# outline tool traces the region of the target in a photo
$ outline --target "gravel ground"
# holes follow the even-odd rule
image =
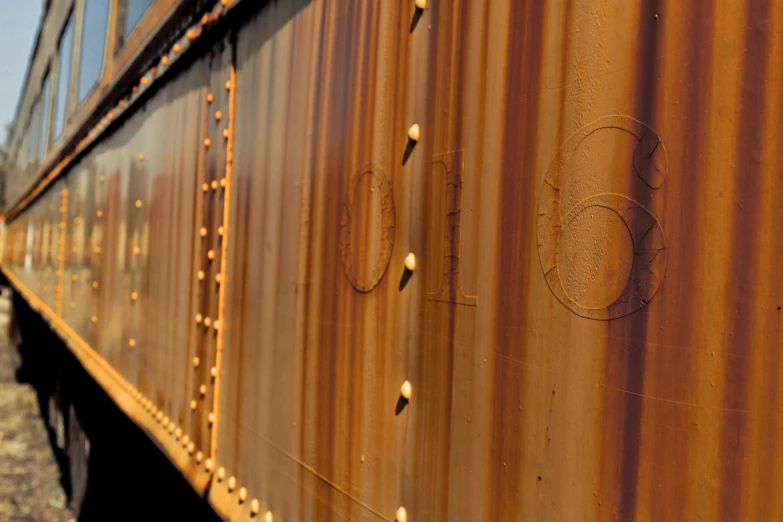
[[[67,508],[67,500],[59,480],[60,474],[39,409],[35,390],[30,385],[17,383],[15,372],[21,362],[15,346],[8,338],[11,304],[10,299],[0,296],[0,521],[15,522],[75,522],[74,514]]]

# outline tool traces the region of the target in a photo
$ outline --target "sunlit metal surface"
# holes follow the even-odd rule
[[[242,8],[231,36],[212,41],[205,55],[181,71],[8,224],[2,264],[79,354],[95,351],[94,375],[137,422],[149,430],[195,485],[227,519],[240,520],[264,512],[280,520],[399,520],[401,511],[411,521],[471,520],[546,521],[773,520],[783,519],[781,447],[781,286],[774,274],[783,246],[778,149],[783,77],[783,6],[767,0],[683,2],[466,1],[344,2],[292,0]],[[181,438],[146,412],[154,407],[186,434]]]

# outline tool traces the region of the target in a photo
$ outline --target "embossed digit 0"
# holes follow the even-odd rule
[[[557,154],[545,178],[538,209],[538,245],[541,264],[547,283],[558,300],[578,316],[599,320],[609,320],[632,314],[645,306],[657,292],[664,277],[666,266],[666,248],[663,231],[657,219],[639,203],[622,194],[605,193],[588,196],[562,209],[564,188],[570,183],[580,183],[579,189],[590,184],[584,180],[567,179],[568,173],[581,172],[578,167],[589,166],[595,150],[601,151],[602,147],[580,147],[590,135],[598,131],[621,132],[634,138],[631,165],[619,165],[620,168],[632,169],[650,191],[662,187],[667,171],[667,162],[663,144],[655,132],[640,122],[624,116],[614,115],[602,118],[579,130],[566,141]],[[621,251],[596,244],[611,234],[610,227],[624,237],[623,226],[628,233],[630,265],[618,270],[616,261],[608,258]],[[599,264],[605,277],[620,279],[619,294],[609,296],[609,301],[579,302],[585,287],[591,284],[599,288],[610,284],[598,276]],[[571,243],[570,247],[562,244],[567,234]],[[578,233],[570,232],[578,226]]]
[[[361,292],[369,292],[379,284],[387,270],[393,248],[396,217],[391,183],[383,171],[375,165],[367,165],[352,175],[346,188],[342,210],[340,236],[341,257],[344,273],[354,288]],[[358,197],[360,189],[367,190]]]

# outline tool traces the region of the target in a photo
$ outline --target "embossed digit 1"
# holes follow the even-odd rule
[[[436,173],[441,171],[445,183],[446,205],[446,226],[444,246],[443,273],[438,290],[427,294],[429,300],[474,306],[478,305],[478,297],[466,294],[461,286],[460,271],[462,228],[463,176],[464,154],[461,150],[456,152],[434,155],[432,165],[434,178],[439,179]],[[432,193],[440,196],[441,192],[436,190]]]
[[[340,236],[341,260],[345,275],[356,290],[360,292],[369,292],[379,284],[387,270],[394,243],[396,217],[391,184],[383,171],[375,165],[367,165],[352,175],[346,188],[342,210]],[[368,233],[358,230],[369,223],[376,223],[376,229]],[[360,190],[366,191],[360,197],[356,197]],[[374,251],[378,252],[373,256]]]
[[[667,172],[667,160],[662,142],[654,131],[640,122],[624,116],[612,115],[600,119],[579,130],[567,140],[558,152],[545,178],[538,210],[538,243],[540,260],[547,283],[558,300],[578,316],[600,320],[609,320],[632,314],[645,306],[655,295],[665,275],[666,263],[666,248],[663,232],[656,218],[637,202],[621,194],[607,193],[591,195],[576,201],[569,201],[569,209],[560,208],[571,186],[570,197],[593,182],[586,179],[570,180],[568,175],[587,176],[586,172],[595,160],[595,151],[601,152],[608,148],[603,142],[591,147],[587,138],[602,139],[612,145],[625,141],[634,147],[629,165],[620,165],[621,168],[632,169],[648,190],[656,190],[662,186]],[[613,254],[623,251],[608,239],[611,235],[610,227],[617,231],[622,242],[625,228],[629,238],[630,263],[623,267],[622,260],[612,259]],[[599,297],[589,295],[587,288],[599,288]],[[619,292],[610,296],[606,290],[615,284]],[[616,156],[622,157],[623,150],[615,151]]]

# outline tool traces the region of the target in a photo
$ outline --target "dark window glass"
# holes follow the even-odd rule
[[[38,152],[38,160],[42,162],[48,147],[47,133],[49,125],[50,88],[50,77],[48,73],[42,85],[41,103],[41,128]]]
[[[30,137],[28,159],[29,162],[35,162],[36,158],[37,144],[37,139],[39,132],[39,122],[38,111],[39,103],[36,101],[31,110],[30,127]]]
[[[67,114],[69,87],[71,72],[71,62],[73,46],[73,16],[71,15],[61,38],[59,46],[59,64],[56,95],[55,102],[54,124],[52,134],[52,141],[56,141],[61,136],[65,125]]]
[[[78,83],[78,103],[81,103],[92,90],[99,79],[103,67],[105,44],[110,2],[106,0],[86,0],[85,4],[84,13]]]
[[[126,37],[131,33],[142,16],[149,6],[152,4],[153,0],[126,0],[125,9],[124,32],[124,36]]]

